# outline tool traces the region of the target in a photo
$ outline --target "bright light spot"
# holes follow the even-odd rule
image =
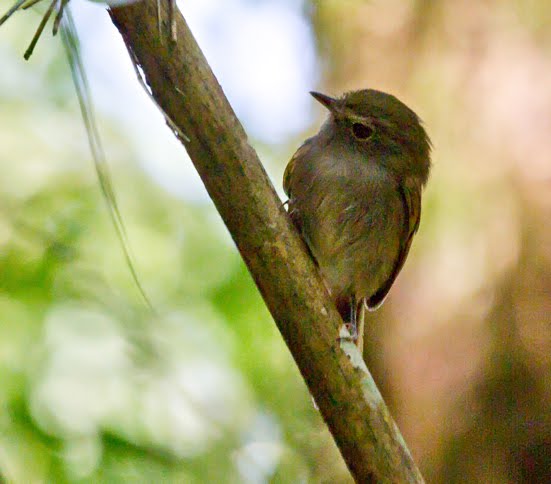
[[[316,84],[317,70],[313,35],[310,25],[301,13],[301,5],[284,2],[262,2],[253,4],[240,0],[220,3],[213,8],[213,2],[196,1],[187,2],[183,9],[198,40],[222,86],[248,131],[264,141],[275,143],[283,141],[285,137],[304,129],[311,121],[311,100],[307,93]]]
[[[278,144],[306,128],[312,120],[312,104],[308,93],[316,84],[318,76],[313,34],[308,21],[302,14],[302,1],[278,2],[274,1],[250,2],[243,0],[220,1],[210,0],[190,0],[181,3],[180,7],[232,105],[251,137],[266,143]],[[163,117],[139,85],[120,36],[110,21],[104,7],[90,2],[76,2],[73,9],[81,41],[83,55],[97,112],[106,113],[117,121],[117,128],[122,130],[133,143],[128,148],[128,157],[138,159],[150,175],[168,191],[193,201],[207,201],[208,197],[200,179],[181,146],[165,123]],[[108,158],[110,146],[106,143]]]

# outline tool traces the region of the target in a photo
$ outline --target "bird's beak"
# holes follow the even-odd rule
[[[321,93],[313,91],[309,93],[319,102],[326,107],[329,111],[334,112],[335,109],[337,105],[337,100],[331,97]]]

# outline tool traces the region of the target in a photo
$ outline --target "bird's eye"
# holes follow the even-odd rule
[[[352,126],[352,131],[355,137],[360,140],[366,140],[371,137],[374,131],[371,127],[365,124],[359,123],[354,123]]]

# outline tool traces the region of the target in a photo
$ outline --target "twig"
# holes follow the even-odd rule
[[[33,37],[29,46],[24,54],[25,60],[28,60],[32,54],[36,45],[49,18],[58,0],[53,0],[46,11]]]
[[[26,0],[18,0],[0,19],[0,26],[8,20],[16,11],[20,9],[25,2]],[[39,1],[41,0],[36,0]]]

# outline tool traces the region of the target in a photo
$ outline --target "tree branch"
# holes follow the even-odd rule
[[[159,29],[156,2],[150,0],[110,9],[111,18],[119,30],[133,58],[140,65],[155,100],[164,112],[170,125],[184,145],[235,242],[299,368],[356,482],[422,482],[422,478],[369,373],[360,361],[356,364],[342,351],[337,334],[342,322],[302,241],[292,225],[255,152],[248,143],[246,134],[231,108],[182,16],[177,11],[175,16],[176,42],[168,37],[160,39],[159,32],[168,32],[171,28]],[[352,350],[352,360],[360,356]],[[162,18],[167,19],[166,5]]]

